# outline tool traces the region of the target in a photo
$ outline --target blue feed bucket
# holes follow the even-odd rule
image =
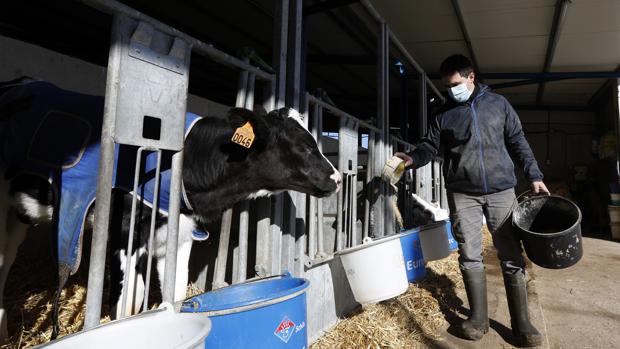
[[[410,282],[415,282],[423,279],[426,273],[425,265],[419,235],[419,228],[415,228],[409,230],[403,231],[400,240],[403,253],[408,280]]]
[[[306,291],[309,285],[309,280],[291,277],[289,275],[282,278],[245,283],[219,289],[190,298],[183,302],[181,312],[203,313],[210,318],[212,325],[211,334],[205,339],[205,348],[307,348],[307,325]]]
[[[458,244],[454,237],[454,235],[452,229],[451,221],[447,219],[446,224],[446,230],[448,235],[449,249],[450,251],[454,251],[458,250]]]

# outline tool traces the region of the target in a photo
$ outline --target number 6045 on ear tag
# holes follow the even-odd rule
[[[232,137],[232,142],[240,145],[246,148],[250,148],[253,143],[255,136],[254,131],[252,125],[247,121],[245,124],[235,130],[235,132]]]

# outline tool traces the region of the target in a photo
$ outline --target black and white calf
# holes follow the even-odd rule
[[[218,219],[223,211],[240,201],[269,195],[284,190],[295,190],[319,197],[330,195],[341,187],[341,175],[319,150],[311,134],[302,126],[299,113],[292,109],[284,108],[262,115],[244,109],[232,108],[226,119],[211,117],[200,118],[193,126],[185,138],[183,173],[184,194],[189,208],[184,209],[180,218],[176,289],[175,296],[178,300],[184,297],[188,279],[188,264],[192,241],[192,232]],[[17,249],[24,239],[28,225],[52,222],[57,206],[56,197],[58,189],[46,179],[26,173],[15,172],[8,175],[5,168],[0,168],[3,175],[0,180],[0,292],[4,287],[9,270],[15,258]],[[151,209],[138,210],[136,220],[136,238],[130,260],[125,257],[131,208],[131,195],[123,190],[115,188],[111,218],[111,248],[116,259],[113,264],[124,267],[129,262],[132,266],[131,270],[141,274],[148,258],[147,243]],[[165,246],[167,227],[165,214],[159,213],[157,219],[153,256],[155,260],[159,284],[163,285]],[[113,278],[112,293],[120,301],[122,292],[134,290],[119,290],[124,276],[136,281],[130,283],[139,298],[126,309],[121,309],[118,302],[115,312],[135,313],[139,309],[145,281],[143,275],[122,275],[118,278]],[[247,123],[251,125],[256,138],[249,149],[234,143],[230,140],[236,129]],[[6,337],[6,314],[4,308],[0,306],[1,337]],[[92,226],[92,213],[90,209],[83,226],[88,231]],[[7,115],[0,115],[0,132],[4,121],[11,117]],[[0,148],[0,155],[9,153],[14,150]],[[0,97],[4,91],[0,85]],[[0,156],[0,167],[4,164]],[[98,176],[95,170],[91,176]],[[8,144],[0,142],[0,146]]]

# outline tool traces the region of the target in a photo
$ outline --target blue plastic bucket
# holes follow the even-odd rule
[[[425,262],[423,257],[419,234],[419,228],[415,228],[409,230],[403,231],[400,240],[404,258],[407,276],[409,282],[415,282],[424,278],[426,274]]]
[[[447,219],[446,224],[446,230],[448,235],[449,249],[450,251],[454,251],[458,250],[458,244],[454,237],[454,235],[452,229],[451,221]]]
[[[306,291],[309,285],[309,280],[287,276],[282,278],[245,283],[223,288],[193,297],[183,302],[181,312],[203,313],[210,318],[212,325],[211,332],[205,340],[205,348],[307,348],[307,322]]]

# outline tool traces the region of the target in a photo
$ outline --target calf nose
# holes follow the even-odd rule
[[[333,180],[334,180],[337,186],[336,192],[337,191],[339,191],[341,187],[342,181],[342,177],[340,173],[336,170],[335,170],[333,174],[329,177]]]

